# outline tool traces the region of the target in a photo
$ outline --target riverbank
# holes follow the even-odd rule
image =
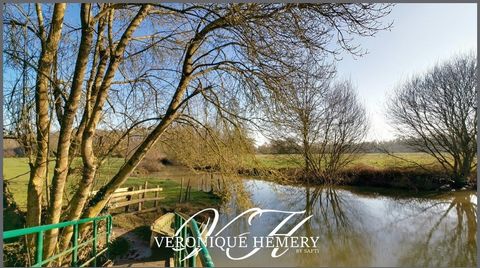
[[[238,174],[246,176],[255,177],[283,184],[313,184],[322,185],[326,184],[343,185],[367,187],[377,187],[399,189],[403,189],[415,191],[449,191],[455,189],[476,189],[476,176],[472,176],[465,185],[456,185],[452,178],[439,167],[431,156],[421,153],[403,153],[394,155],[380,154],[376,153],[374,154],[365,154],[361,155],[351,163],[337,173],[333,179],[325,180],[305,171],[299,155],[257,155],[257,161],[238,169]]]

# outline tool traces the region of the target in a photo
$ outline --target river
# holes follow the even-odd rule
[[[225,252],[213,246],[210,251],[216,266],[269,266],[436,266],[476,266],[476,224],[477,198],[474,191],[462,191],[416,196],[408,192],[348,187],[322,187],[286,186],[261,180],[245,179],[233,192],[234,196],[220,211],[219,226],[224,226],[245,209],[245,196],[240,199],[239,192],[247,196],[251,206],[266,209],[289,211],[305,211],[304,215],[295,215],[282,230],[288,231],[308,215],[313,215],[295,231],[294,236],[319,237],[316,247],[308,246],[310,250],[298,249],[288,249],[285,254],[277,258],[271,258],[272,249],[262,248],[252,256],[243,260],[232,260],[227,257]],[[254,236],[265,236],[286,217],[282,213],[264,213],[259,217],[255,217],[249,225],[245,217],[233,222],[220,236],[230,237],[245,233],[250,240]],[[252,249],[235,248],[229,252],[233,257],[239,257],[247,253]]]

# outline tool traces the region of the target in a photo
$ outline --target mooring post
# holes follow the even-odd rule
[[[127,201],[130,201],[132,197],[131,195],[127,195],[126,197]],[[126,214],[129,210],[129,205],[125,206],[125,212]],[[134,187],[130,187],[129,186],[128,191],[132,191],[136,188]]]
[[[179,194],[179,202],[181,202],[182,195],[183,181],[183,176],[181,179],[180,191]]]
[[[157,189],[155,193],[155,197],[156,199],[154,201],[154,207],[157,207],[158,203],[157,197],[158,199],[159,195],[159,190],[160,188],[158,184],[156,188],[157,188]]]
[[[213,192],[213,173],[209,174],[211,175],[210,180],[210,185],[211,189],[210,187],[210,192]]]
[[[142,197],[142,193],[140,192],[138,195],[138,201],[139,199],[137,210],[140,211],[141,211],[142,207],[142,202],[140,202],[140,201]],[[139,186],[139,191],[143,190],[142,189],[142,186]]]
[[[190,179],[189,177],[186,188],[184,195],[184,201],[186,202],[188,201],[188,197],[191,185],[190,187]]]
[[[144,184],[144,189],[143,187],[144,192],[142,194],[142,199],[145,199],[146,197],[146,192],[148,188],[148,181],[145,181]],[[142,201],[141,203],[141,207],[143,207],[144,209],[145,205],[145,201]]]

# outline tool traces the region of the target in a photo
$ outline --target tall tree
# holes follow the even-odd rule
[[[268,111],[269,117],[274,126],[270,131],[276,136],[292,142],[297,145],[298,151],[303,157],[306,178],[314,177],[328,182],[336,178],[338,171],[352,161],[359,151],[363,139],[368,129],[368,124],[365,109],[359,101],[352,85],[349,81],[333,82],[333,71],[331,67],[327,68],[322,67],[315,70],[315,66],[310,66],[300,79],[295,78],[285,85],[289,89],[283,98],[277,98],[272,105],[267,106],[276,108]]]
[[[62,23],[66,5],[60,4],[43,8],[39,5],[33,18],[23,11],[30,4],[5,4],[5,34],[19,25],[25,25],[30,32],[40,40],[42,45],[32,52],[39,59],[38,63],[27,62],[40,79],[35,82],[37,89],[35,104],[40,112],[35,121],[37,140],[34,145],[38,156],[33,165],[31,183],[34,190],[29,197],[29,226],[40,224],[41,206],[39,202],[42,192],[39,182],[46,179],[48,125],[59,133],[53,159],[55,166],[45,222],[51,223],[98,215],[115,190],[120,187],[143,158],[174,122],[196,120],[189,115],[189,103],[196,98],[209,103],[227,121],[233,117],[245,119],[252,115],[247,105],[254,105],[268,96],[267,92],[275,91],[277,95],[282,93],[281,78],[299,68],[307,58],[320,59],[345,49],[356,54],[362,53],[349,37],[357,35],[369,36],[385,28],[380,20],[390,12],[390,5],[357,4],[171,4],[86,4],[71,6],[66,23]],[[100,167],[106,158],[120,142],[113,142],[112,147],[98,152],[94,150],[95,139],[102,130],[124,130],[126,134],[136,128],[150,129],[149,133],[111,179],[88,201],[88,197]],[[65,186],[75,171],[72,167],[73,159],[78,156],[82,158],[83,167],[80,180],[70,200],[64,200]],[[45,258],[50,256],[58,244],[58,232],[47,233]],[[22,60],[17,53],[8,44],[3,50],[8,59]],[[59,249],[67,246],[71,237],[71,229],[65,229]],[[5,35],[5,44],[16,43],[12,35]],[[119,135],[117,139],[122,140],[128,135]],[[231,112],[233,105],[241,108]],[[331,45],[336,40],[341,46]]]
[[[430,70],[422,74],[417,74],[397,88],[389,103],[388,116],[399,137],[403,138],[407,145],[434,157],[444,170],[449,173],[458,185],[463,185],[471,174],[477,164],[476,156],[477,148],[477,94],[476,83],[477,63],[476,54],[469,53],[454,57],[448,61],[438,64]]]

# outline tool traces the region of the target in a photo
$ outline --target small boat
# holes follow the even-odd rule
[[[174,213],[166,213],[153,222],[150,227],[151,231],[150,247],[152,248],[156,245],[155,237],[175,237],[175,220],[179,220],[181,225],[186,219],[191,220],[187,226],[190,231],[188,232],[180,232],[179,237],[183,237],[183,239],[194,236],[203,238],[202,240],[206,239],[206,232],[202,232],[206,226],[204,223],[198,223],[193,219],[188,219],[188,216],[178,212]],[[185,248],[181,249],[181,253],[174,253],[172,252],[169,258],[170,267],[177,266],[183,266],[189,264],[195,266],[195,263],[201,263],[201,267],[214,267],[213,261],[204,243],[201,243],[196,246],[201,248],[198,255],[194,257],[188,262],[179,256],[185,256],[192,251],[192,248]]]
[[[172,237],[174,236],[175,231],[174,227],[175,213],[166,213],[153,222],[150,227],[151,231],[150,247],[153,247],[155,244],[155,237],[163,236]]]

